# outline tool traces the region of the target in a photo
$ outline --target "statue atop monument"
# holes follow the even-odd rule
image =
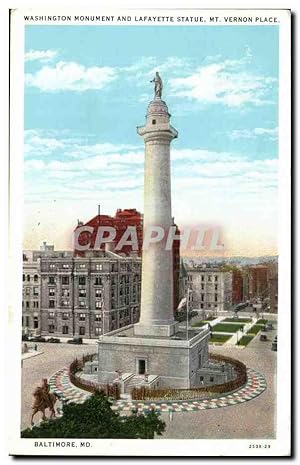
[[[153,81],[155,84],[154,86],[155,98],[161,98],[162,94],[163,85],[161,77],[160,77],[158,72],[156,72],[156,74],[153,80],[149,81],[152,83]]]

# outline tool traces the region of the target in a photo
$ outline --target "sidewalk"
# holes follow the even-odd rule
[[[23,353],[22,355],[21,358],[22,361],[26,359],[40,355],[44,353],[43,351],[34,351],[32,352]]]

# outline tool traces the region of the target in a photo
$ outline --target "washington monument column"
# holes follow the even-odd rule
[[[150,231],[154,231],[156,226],[165,230],[165,238],[172,224],[171,205],[170,152],[170,142],[178,136],[178,132],[170,125],[170,115],[166,103],[161,99],[162,93],[162,80],[157,72],[153,80],[155,87],[155,96],[148,106],[145,125],[137,129],[138,134],[143,137],[145,144],[144,191],[144,246]],[[148,247],[144,247],[142,257],[142,280],[140,321],[134,327],[134,335],[157,336],[172,336],[176,330],[176,325],[173,312],[173,279],[172,250],[166,250],[164,239],[154,243],[150,243]],[[157,233],[151,233],[153,237]]]

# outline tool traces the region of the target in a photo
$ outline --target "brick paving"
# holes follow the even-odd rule
[[[148,412],[153,409],[159,412],[167,412],[172,409],[176,412],[180,412],[204,410],[215,408],[227,407],[248,401],[253,399],[262,393],[266,388],[266,382],[263,375],[248,368],[248,380],[246,385],[242,388],[231,394],[225,395],[208,399],[200,400],[171,401],[128,401],[120,400],[114,402],[112,409],[119,412],[123,411],[130,412],[135,408],[140,412]],[[49,383],[52,392],[56,393],[63,402],[67,402],[83,403],[91,394],[74,386],[69,379],[67,367],[60,370],[50,378]]]

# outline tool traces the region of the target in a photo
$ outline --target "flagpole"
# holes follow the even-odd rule
[[[187,313],[186,328],[186,338],[188,341],[188,322],[189,306],[189,296],[190,288],[188,288],[187,291],[187,305],[186,303]]]

